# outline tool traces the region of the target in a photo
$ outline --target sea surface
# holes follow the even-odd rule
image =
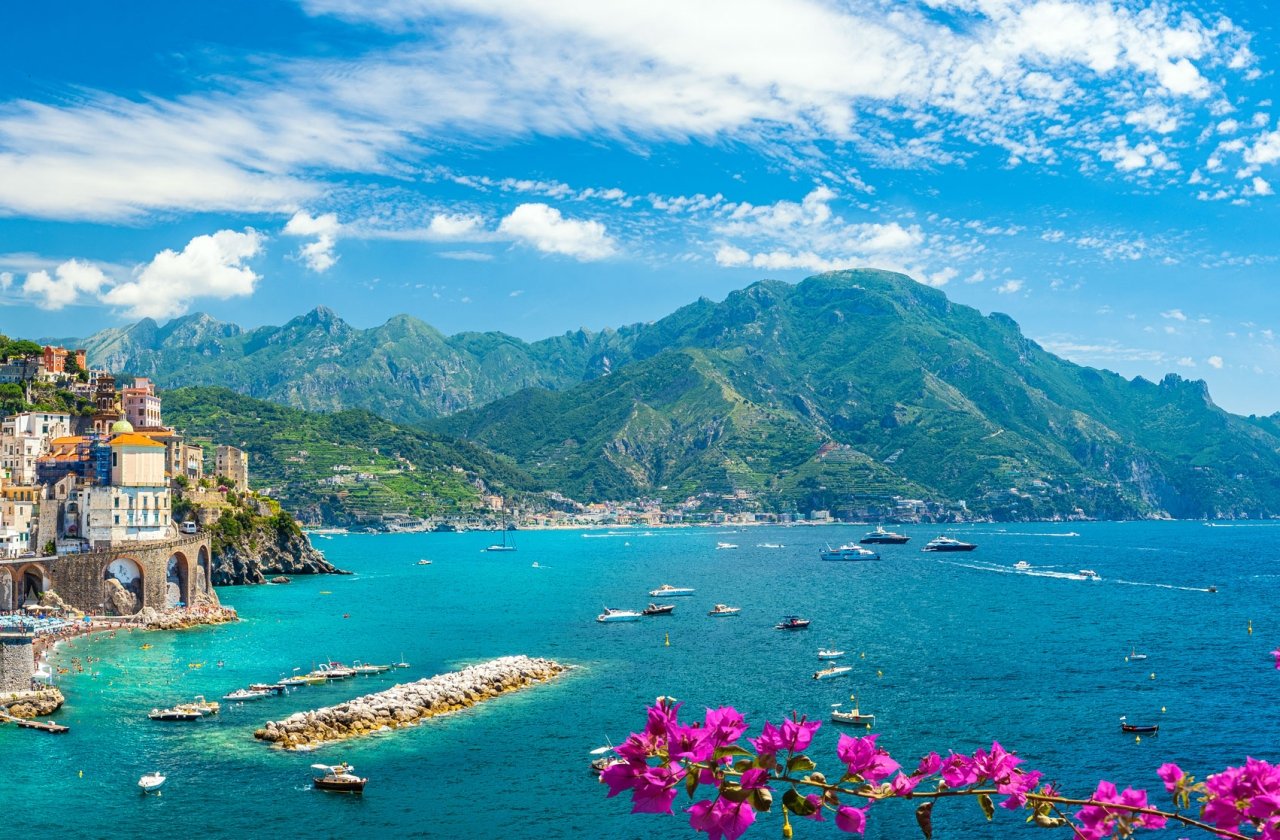
[[[55,718],[73,727],[69,736],[50,736],[0,725],[0,750],[10,775],[0,787],[0,809],[25,836],[84,838],[296,837],[639,838],[692,836],[685,816],[631,815],[625,797],[610,800],[587,769],[589,751],[644,725],[644,706],[660,694],[676,697],[699,716],[704,706],[734,705],[755,725],[793,711],[820,719],[854,692],[863,711],[875,714],[880,743],[907,765],[929,750],[971,751],[996,739],[1071,793],[1088,794],[1099,777],[1162,792],[1154,768],[1169,760],[1200,777],[1250,756],[1280,761],[1280,677],[1268,652],[1280,644],[1280,525],[1137,522],[963,526],[947,532],[980,545],[972,554],[923,554],[935,527],[905,527],[909,545],[881,547],[882,562],[821,563],[818,549],[862,536],[860,526],[518,532],[516,553],[484,553],[496,534],[336,535],[314,543],[352,576],[298,577],[292,584],[219,589],[220,597],[244,617],[238,624],[180,632],[128,633],[77,640],[57,652],[67,704]],[[502,655],[547,656],[575,666],[568,677],[415,727],[302,754],[269,749],[251,736],[266,721]],[[201,694],[213,698],[254,681],[271,681],[323,660],[409,661],[410,669],[297,690],[287,696],[227,707],[218,718],[189,724],[151,722],[145,713]],[[1002,810],[989,827],[972,801],[947,801],[934,813],[938,838],[1041,836]],[[675,599],[675,615],[624,624],[596,623],[601,606],[641,609],[660,583],[697,588],[695,596]],[[343,760],[371,779],[363,798],[310,790],[308,765]],[[909,804],[888,802],[873,808],[868,838],[918,837]],[[816,682],[817,649],[833,645],[848,651],[849,677]],[[837,726],[820,730],[811,753],[823,769],[833,766]],[[140,796],[136,779],[156,769],[170,778],[162,796]],[[1120,733],[1120,715],[1135,723],[1159,722],[1160,734],[1139,739]],[[808,631],[777,632],[774,623],[792,612],[813,620]],[[798,825],[796,837],[839,837],[831,823]],[[778,815],[765,815],[748,836],[778,837]],[[707,617],[717,601],[743,608],[736,618]],[[1080,568],[1096,569],[1102,580],[1080,580]],[[1029,574],[1012,570],[1019,559],[1034,566]]]

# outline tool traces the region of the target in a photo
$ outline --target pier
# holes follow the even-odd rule
[[[565,666],[551,660],[510,655],[461,670],[391,687],[384,691],[359,697],[336,706],[295,713],[282,721],[272,721],[254,732],[254,737],[285,749],[295,750],[413,725],[425,719],[461,710],[501,695],[547,681],[568,670]]]

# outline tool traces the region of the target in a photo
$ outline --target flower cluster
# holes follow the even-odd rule
[[[822,723],[794,717],[776,725],[765,721],[759,736],[745,739],[754,752],[739,744],[749,727],[742,715],[732,708],[707,709],[702,721],[684,725],[679,719],[679,704],[662,697],[649,710],[645,730],[630,735],[616,750],[618,757],[600,773],[611,797],[630,790],[633,812],[670,813],[682,786],[692,802],[685,810],[692,828],[714,840],[736,840],[754,824],[758,814],[773,810],[775,787],[782,789],[783,835],[791,837],[791,816],[824,822],[832,812],[837,830],[863,835],[871,806],[890,798],[923,800],[915,814],[925,837],[930,837],[933,804],[943,797],[976,797],[988,821],[995,816],[994,797],[1003,796],[1000,808],[1030,811],[1028,821],[1043,827],[1070,826],[1074,837],[1084,840],[1131,836],[1138,829],[1159,830],[1172,821],[1222,837],[1243,838],[1238,829],[1249,825],[1258,840],[1280,840],[1280,767],[1252,759],[1197,783],[1175,764],[1163,764],[1157,772],[1178,808],[1189,808],[1192,794],[1200,796],[1199,820],[1177,811],[1163,811],[1149,804],[1147,792],[1100,781],[1088,800],[1068,800],[1050,785],[1040,786],[1042,773],[1022,768],[1022,759],[996,742],[972,753],[927,754],[909,773],[878,744],[876,734],[857,737],[841,734],[835,750],[843,772],[830,782],[806,754]],[[1080,805],[1069,821],[1062,807]],[[703,788],[713,789],[710,798],[697,798]]]

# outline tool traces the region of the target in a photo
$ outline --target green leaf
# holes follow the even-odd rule
[[[925,840],[932,840],[932,810],[934,805],[934,801],[929,801],[922,804],[916,808],[915,813],[916,821],[922,832]]]
[[[771,809],[773,798],[770,790],[763,788],[752,790],[751,801],[752,807],[758,812],[766,812]]]
[[[686,776],[685,782],[686,792],[691,800],[694,796],[699,783],[699,772],[695,770],[690,772]]]
[[[980,794],[977,798],[980,806],[987,820],[992,822],[994,815],[994,805],[990,796],[986,794]]]
[[[720,787],[720,795],[725,799],[734,803],[743,803],[750,797],[751,791],[744,789],[735,783],[727,782]]]
[[[735,756],[752,757],[753,753],[737,745],[727,745],[716,748],[714,755],[716,761],[728,756]]]
[[[736,762],[733,765],[734,770],[740,773],[743,773],[751,769],[755,766],[753,761],[746,759],[741,759]]]
[[[795,772],[805,773],[816,769],[816,764],[807,756],[802,754],[794,756],[787,761],[786,768],[788,774]]]
[[[786,791],[783,796],[783,805],[789,811],[801,817],[807,817],[816,813],[818,806],[812,803],[799,794],[794,788]]]

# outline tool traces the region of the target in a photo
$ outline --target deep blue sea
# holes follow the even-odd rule
[[[588,751],[643,725],[643,706],[659,695],[675,696],[700,716],[703,706],[732,704],[757,724],[793,710],[819,718],[855,691],[863,711],[876,714],[880,743],[906,764],[930,750],[971,750],[997,739],[1072,793],[1088,794],[1099,777],[1162,791],[1153,769],[1172,760],[1199,777],[1250,755],[1280,761],[1280,675],[1268,653],[1280,643],[1280,525],[1143,522],[964,526],[947,533],[980,545],[965,556],[921,553],[937,528],[906,527],[911,544],[881,547],[883,562],[821,563],[818,549],[861,536],[860,526],[585,532],[519,532],[515,554],[483,553],[493,533],[351,536],[315,539],[331,560],[355,575],[295,579],[292,584],[218,590],[244,619],[240,624],[172,633],[129,633],[79,640],[58,652],[58,664],[92,657],[84,672],[59,677],[69,702],[56,717],[74,730],[60,738],[0,726],[0,748],[11,778],[0,786],[0,809],[30,837],[582,837],[692,837],[684,816],[629,815],[625,798],[611,799],[587,770]],[[407,730],[302,753],[275,752],[251,738],[262,722],[497,656],[518,653],[551,657],[577,667],[566,678]],[[145,718],[151,708],[279,677],[326,659],[411,662],[410,670],[325,685],[223,710],[218,719],[164,725]],[[1021,815],[1000,812],[989,827],[973,803],[951,801],[935,810],[936,837],[1005,837],[1024,830]],[[661,583],[697,588],[669,617],[628,624],[598,624],[601,606],[641,608]],[[308,764],[347,759],[371,780],[363,798],[311,791]],[[868,838],[918,837],[908,805],[889,802],[873,808]],[[816,683],[817,649],[831,644],[849,651],[850,677]],[[835,726],[826,725],[811,751],[823,768],[834,764]],[[135,780],[154,769],[170,777],[162,797],[139,796]],[[1161,724],[1160,734],[1137,741],[1119,730],[1118,717]],[[773,624],[790,612],[813,620],[807,632],[776,632]],[[710,618],[705,614],[716,601],[743,607],[737,618]],[[766,815],[748,836],[778,837],[777,816]],[[833,825],[805,824],[796,837],[838,837]],[[1074,578],[1080,568],[1097,570],[1099,582]],[[1033,564],[1033,574],[1012,572],[1019,559]],[[1135,646],[1148,660],[1125,661]]]

